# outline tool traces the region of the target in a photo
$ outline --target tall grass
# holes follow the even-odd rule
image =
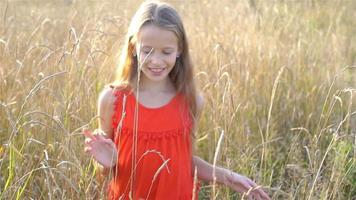
[[[347,0],[331,1],[308,0],[292,1],[253,0],[239,1],[222,0],[218,3],[214,1],[171,1],[182,15],[188,33],[198,84],[205,98],[205,106],[197,135],[197,154],[209,161],[246,175],[263,185],[273,199],[356,199],[356,169],[355,164],[356,146],[356,103],[355,99],[356,79],[356,2]],[[105,84],[113,81],[119,51],[131,17],[140,2],[136,1],[40,1],[1,1],[0,9],[0,199],[92,199],[105,198],[105,187],[95,178],[96,168],[91,159],[83,152],[84,138],[80,133],[83,127],[97,128],[96,104],[98,95]],[[238,199],[242,197],[227,188],[204,182],[200,187],[199,199],[214,197],[218,199]],[[224,131],[224,141],[219,146],[219,157],[214,158],[219,137]]]

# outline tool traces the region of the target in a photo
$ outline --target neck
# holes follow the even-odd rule
[[[140,91],[159,92],[170,92],[175,90],[174,86],[172,82],[169,78],[167,78],[161,81],[154,81],[150,80],[143,75],[142,75],[140,80],[139,89]]]

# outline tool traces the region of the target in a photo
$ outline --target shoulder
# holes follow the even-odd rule
[[[115,95],[115,89],[109,86],[107,86],[100,92],[98,101],[99,107],[106,107],[110,105],[110,104],[114,104],[116,98]]]
[[[126,89],[126,87],[124,86],[106,85],[103,90],[100,92],[99,97],[99,104],[110,105],[110,104],[114,104],[118,95],[123,94],[123,93]]]
[[[122,86],[106,85],[103,90],[100,92],[98,100],[98,104],[99,110],[105,112],[103,113],[108,113],[112,112],[115,105],[117,99],[120,94],[122,94],[125,89],[126,88]]]
[[[116,98],[116,91],[115,87],[109,86],[105,86],[103,90],[100,92],[98,100],[98,108],[99,124],[99,128],[103,130],[109,138],[112,138],[113,131],[112,126],[112,117],[114,113],[117,96]]]

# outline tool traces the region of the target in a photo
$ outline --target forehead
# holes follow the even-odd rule
[[[142,43],[143,46],[150,46],[155,48],[166,47],[170,47],[177,48],[178,46],[178,40],[175,34],[171,31],[157,26],[152,24],[147,24],[149,25],[144,25],[140,30],[138,34],[138,38],[137,38],[139,43]]]

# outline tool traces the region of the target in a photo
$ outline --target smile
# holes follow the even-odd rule
[[[159,73],[165,70],[165,68],[149,68],[150,71],[155,73]]]

